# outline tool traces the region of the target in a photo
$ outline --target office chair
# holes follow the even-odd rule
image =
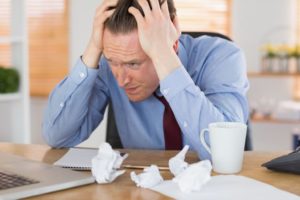
[[[227,36],[220,33],[214,32],[182,32],[182,34],[186,34],[191,36],[195,38],[198,37],[205,35],[213,37],[217,37],[222,38],[229,41],[232,41],[231,38],[230,38]]]
[[[106,138],[106,142],[110,143],[113,148],[123,148],[119,135],[116,125],[115,120],[114,114],[111,102],[109,103],[108,112],[107,129]],[[219,33],[213,32],[183,32],[183,34],[187,34],[192,36],[193,37],[199,37],[205,35],[207,35],[213,37],[219,37],[229,41],[232,41],[229,37]],[[247,132],[245,146],[244,150],[248,151],[252,150],[251,132],[249,119],[247,122]]]
[[[118,132],[115,120],[114,113],[111,101],[110,100],[108,107],[107,123],[106,138],[106,142],[108,142],[112,147],[113,148],[119,148],[119,149],[123,148],[123,146],[121,142],[121,140],[119,136],[119,132]]]

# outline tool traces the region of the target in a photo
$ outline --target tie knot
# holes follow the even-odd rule
[[[164,97],[165,96],[158,96],[155,92],[154,95],[157,99],[163,103],[165,107],[168,107],[169,105],[167,101]]]

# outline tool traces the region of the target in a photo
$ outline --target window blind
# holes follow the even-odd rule
[[[32,96],[47,96],[55,86],[68,72],[68,39],[69,35],[68,30],[68,7],[67,0],[27,0],[27,4],[29,45],[29,54],[30,92]]]
[[[3,38],[7,38],[10,34],[10,0],[1,0],[0,3],[0,37]],[[10,50],[11,48],[9,43],[1,43],[0,46],[0,66],[2,66],[6,67],[11,65],[11,52]]]
[[[221,33],[230,36],[231,14],[231,0],[174,0],[180,25],[182,31],[188,31],[192,32],[201,31],[209,31]]]

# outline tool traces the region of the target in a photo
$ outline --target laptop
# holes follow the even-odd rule
[[[65,189],[79,186],[89,184],[95,182],[95,180],[90,173],[86,173],[74,171],[43,163],[26,159],[26,158],[6,153],[0,152],[0,199],[18,199],[42,194]]]

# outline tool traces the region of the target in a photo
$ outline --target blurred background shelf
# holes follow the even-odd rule
[[[0,102],[8,101],[19,100],[21,98],[21,94],[19,93],[10,93],[6,94],[0,94]]]
[[[300,120],[293,120],[281,119],[277,119],[270,117],[256,116],[252,116],[251,118],[251,122],[260,123],[265,123],[282,124],[293,124],[297,125],[298,123],[300,126]]]
[[[256,78],[260,78],[273,77],[284,77],[282,78],[287,77],[285,78],[296,77],[294,78],[300,77],[300,73],[292,73],[284,72],[286,73],[280,72],[257,72],[251,71],[253,72],[248,72],[248,75],[251,79],[252,77]]]

